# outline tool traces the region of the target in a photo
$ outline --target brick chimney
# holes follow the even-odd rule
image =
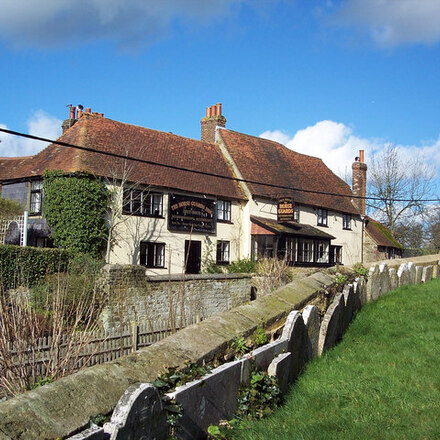
[[[222,106],[220,102],[216,104],[206,108],[206,115],[201,121],[201,138],[202,142],[206,142],[215,143],[215,132],[217,126],[225,127],[226,123],[226,118],[222,114]]]
[[[76,109],[75,107],[70,105],[69,108],[69,118],[63,121],[62,126],[62,133],[63,133],[73,126],[77,120],[76,117]]]
[[[364,150],[359,150],[359,157],[355,157],[355,161],[352,165],[352,191],[355,196],[363,197],[365,198],[355,198],[354,201],[359,210],[361,215],[365,215],[366,209],[366,203],[365,199],[366,193],[367,167],[366,163],[364,163]]]

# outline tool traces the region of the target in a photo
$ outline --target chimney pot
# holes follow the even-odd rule
[[[78,107],[77,114],[77,119],[80,119],[81,118],[83,114],[83,110],[82,109]]]
[[[201,140],[204,142],[208,142],[212,143],[216,142],[216,127],[226,127],[226,118],[220,113],[222,112],[221,103],[216,104],[206,108],[206,117],[201,119]]]
[[[359,155],[361,164],[362,163],[364,163],[364,150],[359,150]]]
[[[85,113],[89,113],[90,115],[91,111],[91,108],[86,108],[85,111]]]
[[[71,106],[70,108],[69,115],[69,119],[75,119],[75,107]]]

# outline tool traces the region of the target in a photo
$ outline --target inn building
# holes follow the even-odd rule
[[[201,121],[201,141],[112,120],[88,109],[71,107],[69,117],[64,122],[60,141],[93,149],[99,152],[86,151],[51,144],[33,157],[0,158],[0,178],[2,197],[18,200],[29,213],[26,229],[27,244],[33,246],[51,246],[49,228],[44,217],[42,176],[45,170],[61,170],[67,173],[86,172],[104,180],[108,186],[120,194],[120,215],[123,221],[119,222],[110,256],[110,263],[144,265],[148,274],[199,273],[209,261],[225,266],[236,259],[274,257],[285,259],[290,265],[311,266],[351,265],[362,260],[363,223],[361,213],[363,200],[353,196],[365,194],[366,167],[361,156],[353,165],[353,190],[327,167],[321,159],[295,152],[276,142],[227,129],[221,103],[206,108],[206,114]],[[24,232],[13,222],[8,222],[5,241],[18,244]],[[102,152],[119,154],[127,159],[101,154]]]

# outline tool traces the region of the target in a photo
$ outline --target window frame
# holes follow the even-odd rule
[[[216,206],[217,220],[218,222],[231,223],[232,213],[232,205],[231,201],[227,200],[220,199],[218,200],[217,201],[217,208]]]
[[[343,214],[343,229],[346,230],[350,230],[352,229],[351,226],[352,217],[351,214]]]
[[[216,255],[216,264],[222,265],[231,263],[230,262],[230,241],[222,240],[218,240],[217,242]]]
[[[328,227],[328,210],[324,208],[318,208],[317,213],[317,225],[319,226]]]
[[[29,207],[29,211],[30,215],[39,215],[42,213],[43,195],[43,181],[41,180],[30,181],[30,192]],[[36,206],[39,209],[35,209]]]
[[[163,213],[163,193],[145,190],[124,188],[123,191],[123,199],[122,214],[127,215],[156,218],[164,218]]]
[[[140,264],[148,268],[165,268],[165,250],[166,244],[162,242],[140,241]],[[152,251],[152,255],[148,253]]]

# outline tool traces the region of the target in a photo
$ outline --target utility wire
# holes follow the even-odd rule
[[[323,195],[343,197],[354,199],[374,200],[380,201],[384,200],[378,197],[350,195],[298,188],[282,185],[272,184],[248,179],[244,179],[198,170],[138,158],[111,152],[102,151],[94,148],[81,146],[28,134],[23,133],[3,128],[0,128],[0,132],[3,132],[12,135],[49,143],[69,148],[73,148],[81,150],[127,160],[133,161],[166,168],[181,171],[229,180],[240,182],[293,191],[318,194]],[[399,202],[412,202],[412,199],[393,199],[390,201]],[[426,199],[417,201],[421,202],[437,202],[437,199]]]

